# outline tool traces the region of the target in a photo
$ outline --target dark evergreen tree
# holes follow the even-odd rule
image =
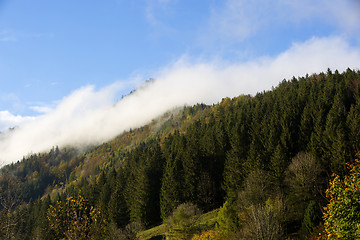
[[[281,187],[282,184],[285,176],[284,173],[288,165],[289,160],[288,159],[286,155],[287,152],[281,144],[278,144],[273,155],[270,160],[270,174],[272,175],[274,183],[278,186]]]
[[[112,210],[109,213],[110,220],[115,223],[118,228],[122,228],[124,227],[129,223],[130,219],[129,212],[124,196],[124,190],[126,182],[122,169],[120,169],[116,177],[116,187],[114,192],[112,193],[111,198],[109,204],[109,208]]]
[[[346,124],[348,126],[349,130],[349,146],[351,149],[351,153],[354,157],[354,154],[360,152],[360,133],[359,135],[360,129],[360,120],[359,122],[360,116],[360,98],[358,97],[357,97],[354,104],[351,106],[350,111],[347,117]]]
[[[183,186],[183,176],[182,159],[183,149],[185,145],[184,138],[178,133],[180,132],[175,132],[174,135],[170,135],[166,140],[164,146],[164,154],[165,162],[160,197],[160,202],[161,216],[164,221],[174,209],[184,201]]]
[[[305,210],[304,217],[302,224],[301,231],[304,236],[308,236],[309,234],[313,232],[314,228],[320,223],[322,214],[317,203],[314,201],[310,201],[308,205]]]

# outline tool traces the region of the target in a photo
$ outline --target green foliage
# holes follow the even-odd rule
[[[312,208],[316,207],[319,208],[323,203],[323,196],[326,183],[324,176],[324,169],[316,159],[312,153],[299,152],[292,160],[285,174],[285,183],[289,190],[287,197],[289,207],[288,212],[289,219],[296,220],[300,226],[302,220],[302,233],[306,235],[308,233],[312,231],[312,226],[309,221],[314,221],[306,218],[314,217],[317,215],[310,215],[306,216],[306,214],[311,214],[307,211],[316,211]],[[304,226],[304,221],[311,225]]]
[[[302,224],[302,231],[303,235],[307,236],[308,235],[314,231],[315,227],[317,227],[321,221],[321,212],[318,205],[315,201],[310,201],[306,209],[305,210],[304,216]]]
[[[265,201],[272,195],[277,193],[273,191],[273,184],[269,175],[266,171],[257,169],[252,171],[245,180],[245,186],[244,190],[239,193],[239,200],[242,206],[247,207],[254,205],[265,203]]]
[[[243,165],[244,160],[240,159],[236,151],[232,149],[228,153],[227,151],[227,155],[224,168],[224,182],[223,187],[227,193],[227,197],[232,200],[236,199],[238,192],[242,189],[245,173]]]
[[[237,213],[236,208],[233,203],[232,205],[230,202],[226,201],[222,207],[219,210],[217,218],[217,227],[220,231],[229,233],[237,231],[240,225],[238,215],[238,211]]]
[[[322,185],[321,178],[323,173],[323,169],[319,162],[315,158],[311,153],[300,152],[293,158],[291,163],[288,167],[286,174],[286,182],[295,198],[302,202],[307,202],[310,200],[316,200],[316,197],[318,197],[322,191]]]
[[[126,180],[124,192],[124,197],[128,207],[130,216],[130,222],[141,222],[146,226],[161,222],[160,221],[160,213],[159,196],[163,164],[163,158],[158,144],[154,143],[137,149],[130,157],[132,158],[130,163],[130,173]]]
[[[192,238],[191,240],[219,240],[226,239],[228,237],[227,234],[224,233],[220,231],[214,230],[207,230],[209,231],[205,231],[200,234],[195,234]]]
[[[329,199],[329,203],[325,209],[324,207],[324,224],[328,239],[360,239],[360,192],[359,188],[360,184],[360,161],[355,159],[355,163],[349,165],[350,172],[343,180],[337,175],[333,175],[333,178],[330,182],[329,187],[326,191],[326,195]]]
[[[105,239],[112,240],[133,240],[138,239],[137,236],[138,233],[144,230],[144,226],[139,222],[132,222],[128,224],[123,228],[119,229],[116,226],[112,225],[107,238]]]
[[[166,238],[170,240],[184,240],[191,239],[192,236],[200,230],[196,224],[195,224],[201,213],[201,210],[197,206],[193,204],[188,203],[186,204],[182,204],[178,206],[167,220],[166,223],[168,229],[166,233]]]
[[[285,172],[287,166],[288,160],[286,154],[287,152],[281,144],[278,144],[270,160],[270,164],[269,169],[270,167],[270,172],[274,180],[274,183],[278,185],[279,186],[281,185],[285,176],[284,172]]]
[[[22,201],[23,200],[27,202],[31,199],[36,199],[43,196],[48,190],[61,183],[66,181],[66,176],[69,176],[71,171],[75,168],[78,163],[79,162],[70,160],[74,157],[76,151],[71,148],[60,149],[57,147],[52,149],[47,153],[35,154],[23,159],[21,162],[14,163],[7,165],[0,169],[0,187],[7,187],[7,178],[10,177],[17,182],[16,189],[11,190],[21,192]],[[1,191],[0,196],[1,198]]]
[[[301,239],[309,229],[316,223],[314,206],[322,207],[325,203],[323,198],[325,185],[333,171],[342,178],[347,171],[343,164],[350,160],[360,148],[360,72],[349,70],[341,74],[336,71],[282,81],[278,86],[269,91],[259,93],[255,96],[240,96],[232,99],[224,98],[220,103],[209,106],[201,104],[167,113],[143,127],[131,130],[111,141],[96,147],[87,149],[86,153],[69,148],[60,149],[55,147],[47,153],[34,154],[16,163],[5,166],[0,170],[0,200],[9,192],[20,197],[10,210],[14,225],[12,230],[19,239],[51,239],[54,233],[47,228],[47,209],[57,201],[66,202],[66,193],[74,196],[80,191],[89,206],[100,206],[104,220],[111,226],[112,236],[135,236],[129,224],[134,222],[150,227],[166,220],[181,203],[192,202],[205,212],[221,207],[223,225],[234,216],[224,202],[238,203],[231,206],[242,221],[253,205],[253,214],[266,214],[266,200],[283,196],[286,203],[286,217],[280,221],[285,234],[297,234]],[[236,230],[241,235],[243,224]],[[4,207],[0,205],[0,211],[4,214]]]
[[[115,224],[117,228],[122,228],[126,226],[129,223],[130,219],[128,208],[126,204],[124,193],[125,181],[122,171],[117,174],[117,182],[115,190],[112,194],[111,197],[109,205],[110,211],[109,210],[109,215],[110,221],[114,223]]]
[[[356,96],[355,101],[354,99],[355,103],[351,105],[350,110],[347,116],[346,125],[348,127],[349,139],[349,143],[350,151],[353,152],[360,152],[360,133],[359,135],[360,129],[360,120],[359,122],[360,116],[360,96]]]
[[[167,219],[170,213],[184,200],[183,195],[182,187],[183,179],[181,159],[182,158],[180,150],[183,148],[184,141],[181,135],[176,131],[175,134],[168,137],[165,142],[165,159],[164,171],[161,189],[160,196],[160,202],[161,216],[163,220]]]

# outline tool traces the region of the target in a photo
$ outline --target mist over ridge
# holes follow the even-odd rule
[[[233,97],[243,94],[255,94],[260,91],[269,90],[284,79],[325,71],[329,69],[343,71],[347,68],[359,69],[360,63],[360,49],[349,45],[342,37],[329,37],[327,38],[312,38],[306,42],[293,44],[288,50],[274,57],[265,56],[251,61],[234,64],[228,64],[222,61],[194,62],[188,57],[183,57],[176,62],[159,70],[154,76],[155,80],[144,84],[131,94],[114,104],[117,94],[126,87],[124,83],[116,82],[104,88],[96,90],[95,86],[87,86],[80,88],[61,100],[56,108],[42,115],[28,120],[22,123],[13,131],[3,133],[0,139],[0,163],[8,163],[19,160],[25,155],[49,150],[53,146],[62,146],[71,145],[80,147],[97,144],[107,141],[127,130],[145,125],[155,118],[174,108],[198,103],[213,104],[218,102],[225,97]]]

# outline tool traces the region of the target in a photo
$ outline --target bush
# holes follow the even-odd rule
[[[200,234],[195,234],[192,239],[193,240],[219,240],[226,239],[228,235],[223,232],[218,230],[209,230],[204,232],[203,232]]]
[[[249,174],[245,180],[245,189],[239,193],[239,201],[240,205],[244,207],[248,207],[252,205],[256,205],[265,203],[268,198],[274,193],[274,191],[270,175],[266,171],[257,169],[253,171]]]
[[[282,239],[283,235],[282,222],[284,206],[282,200],[280,199],[273,200],[269,199],[265,204],[254,205],[247,209],[247,221],[243,229],[243,234],[242,234],[245,239],[262,239],[275,240]]]
[[[100,239],[106,232],[105,220],[103,218],[102,213],[100,207],[95,208],[89,204],[87,200],[80,195],[74,197],[71,196],[66,198],[66,201],[58,200],[55,205],[51,205],[47,211],[47,216],[49,227],[53,232],[54,234],[53,239],[86,239],[95,238]]]
[[[137,233],[144,230],[144,227],[142,223],[140,222],[131,222],[122,229],[117,228],[116,224],[113,223],[110,227],[111,227],[108,238],[110,240],[128,240],[137,239]]]
[[[218,225],[217,226],[219,230],[226,232],[234,232],[238,230],[239,226],[239,219],[236,211],[234,205],[227,201],[226,201],[222,207],[220,209],[218,213],[217,220]]]
[[[300,152],[293,158],[290,164],[286,173],[286,181],[293,195],[293,198],[302,203],[307,202],[311,200],[316,200],[317,197],[319,197],[324,188],[322,188],[323,182],[321,177],[324,171],[320,164],[316,160],[314,156],[310,153]]]
[[[202,213],[200,209],[195,205],[190,203],[186,203],[178,206],[167,220],[166,223],[168,229],[166,233],[166,239],[182,240],[190,239],[196,233],[200,232],[200,230],[195,224],[196,221]]]

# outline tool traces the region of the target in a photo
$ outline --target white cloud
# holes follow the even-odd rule
[[[45,114],[51,112],[53,109],[51,107],[45,106],[30,106],[29,108],[34,111],[38,113]]]
[[[62,100],[54,110],[29,122],[22,124],[16,131],[8,132],[0,142],[0,160],[7,163],[18,160],[28,153],[46,151],[53,146],[73,145],[84,146],[91,144],[98,144],[111,139],[126,130],[144,125],[165,112],[177,106],[190,105],[202,102],[209,104],[216,103],[224,97],[232,97],[242,94],[254,94],[259,91],[270,89],[285,78],[290,79],[293,75],[300,76],[325,71],[329,68],[342,71],[349,67],[355,69],[360,66],[360,49],[349,46],[345,40],[339,37],[330,37],[328,38],[314,38],[302,43],[294,43],[291,48],[275,57],[264,57],[244,63],[228,64],[220,61],[204,62],[191,62],[186,58],[182,58],[174,64],[159,71],[155,76],[157,80],[141,88],[114,105],[113,101],[117,93],[125,87],[120,83],[116,83],[103,89],[97,90],[92,86],[81,88]]]
[[[0,131],[3,131],[9,128],[15,127],[26,122],[27,122],[31,121],[35,119],[34,117],[24,117],[20,115],[14,115],[12,114],[8,111],[0,111]]]
[[[319,0],[315,1],[309,0],[280,0],[280,3],[285,5],[289,7],[288,11],[287,16],[290,20],[295,21],[316,19],[320,19],[325,21],[346,31],[351,31],[354,33],[359,29],[360,13],[360,2],[357,0]]]
[[[266,10],[266,6],[261,6],[254,4],[248,3],[252,1],[241,1],[230,0],[226,1],[224,7],[220,9],[212,9],[211,14],[209,21],[209,26],[210,28],[206,31],[214,31],[214,35],[222,39],[231,37],[237,39],[237,41],[241,41],[248,37],[256,32],[260,24],[260,11]]]
[[[251,1],[243,0],[225,0],[223,5],[219,6],[213,7],[207,24],[199,34],[201,40],[204,44],[217,44],[221,43],[225,45],[230,43],[241,42],[246,39],[255,36],[263,31],[275,31],[282,29],[296,28],[305,23],[311,23],[312,26],[318,26],[322,24],[328,24],[335,28],[338,32],[352,36],[359,37],[360,23],[360,2],[357,0],[319,0],[315,1],[311,0],[255,0]],[[205,42],[210,40],[210,43]]]

